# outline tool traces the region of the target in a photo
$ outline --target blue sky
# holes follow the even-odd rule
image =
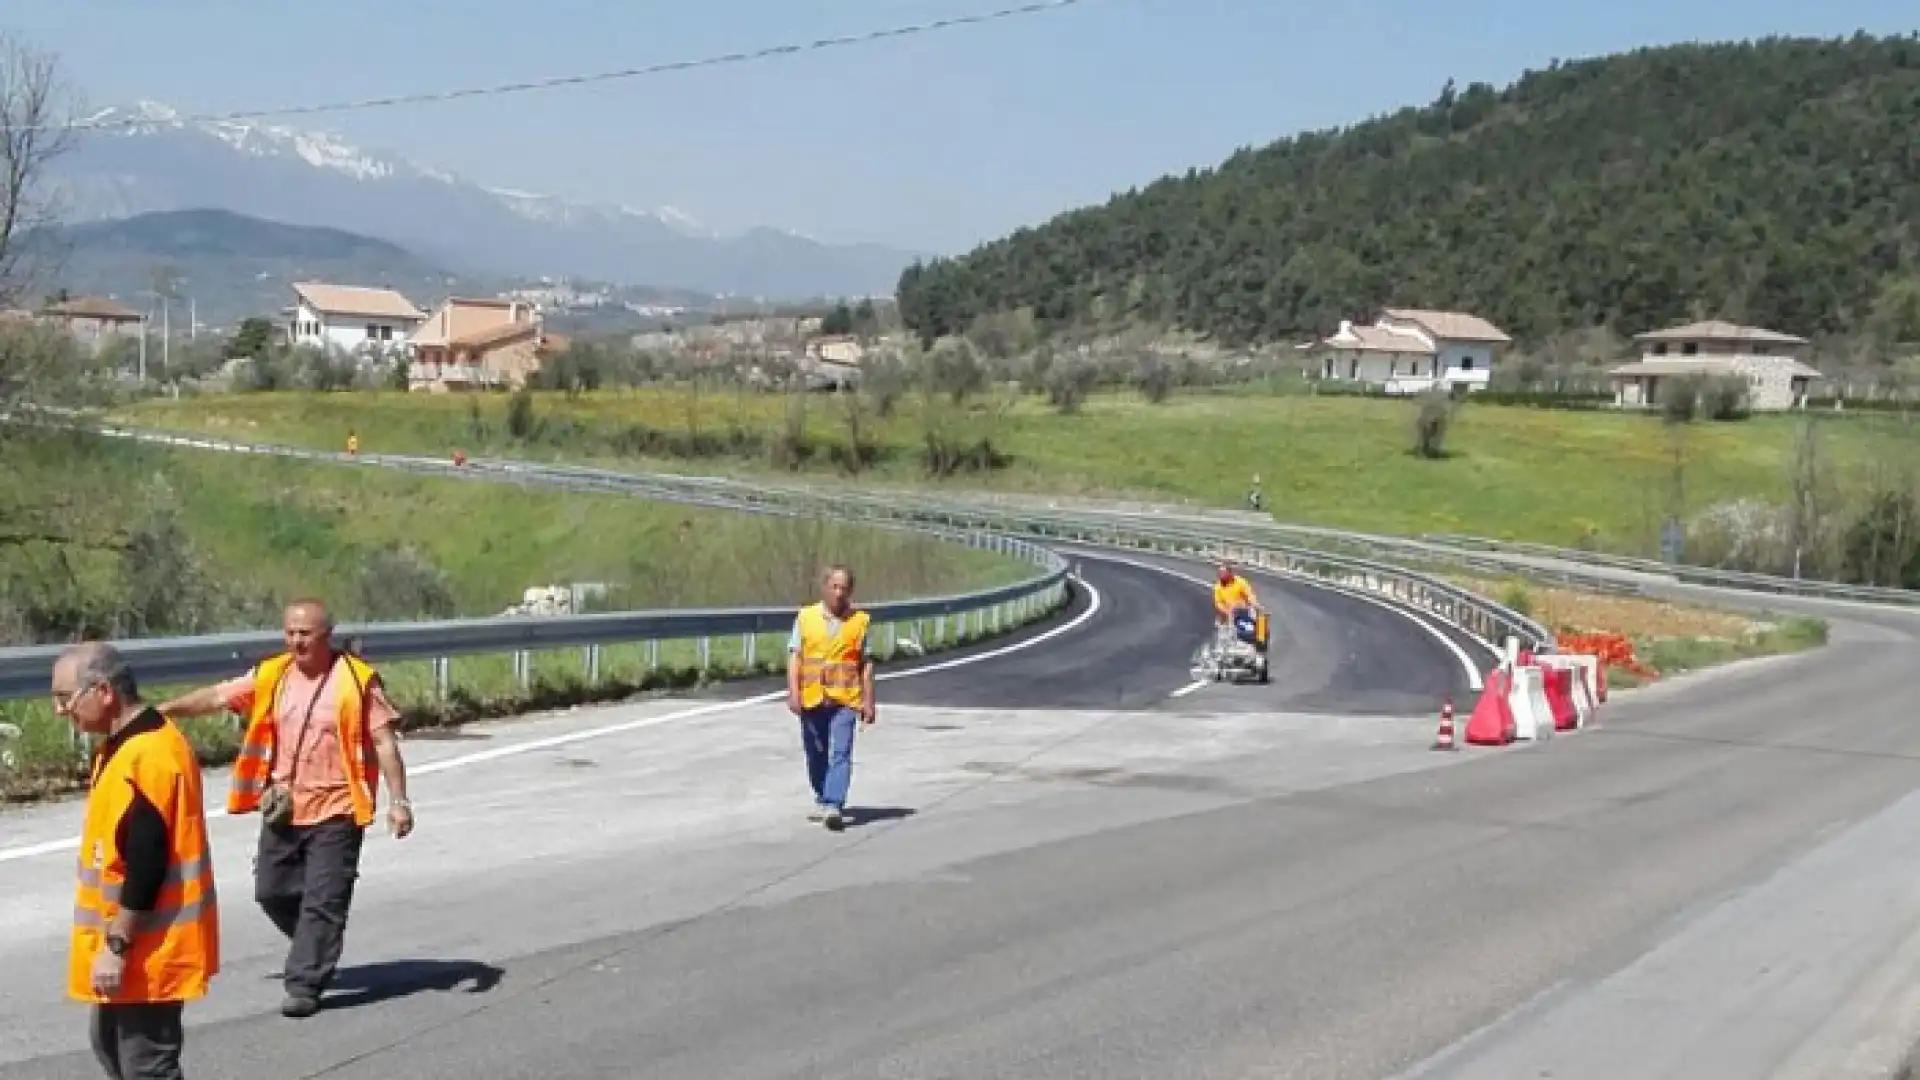
[[[723,231],[769,223],[833,241],[870,240],[952,252],[1137,184],[1298,130],[1346,123],[1434,96],[1446,80],[1503,82],[1545,63],[1657,43],[1792,34],[1894,33],[1920,28],[1911,0],[1618,0],[1601,6],[1537,0],[1330,0],[1087,0],[1082,6],[920,37],[580,88],[301,119],[368,147],[389,149],[492,185],[637,206],[672,205]],[[425,91],[686,59],[1007,6],[1004,0],[351,0],[299,5],[266,0],[7,0],[0,25],[59,53],[68,76],[92,106],[152,98],[194,113]]]

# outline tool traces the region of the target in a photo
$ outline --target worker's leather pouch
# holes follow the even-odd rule
[[[293,809],[290,789],[285,785],[274,783],[268,785],[263,793],[260,805],[260,811],[263,821],[267,824],[277,826],[286,824],[291,820]]]

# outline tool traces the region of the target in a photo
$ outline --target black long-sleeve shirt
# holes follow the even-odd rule
[[[135,787],[128,807],[116,827],[115,842],[126,868],[119,906],[135,912],[150,912],[156,905],[167,876],[172,847],[165,819],[160,810],[142,791]],[[136,735],[156,730],[166,722],[157,710],[149,708],[107,740],[102,750],[102,765],[122,749],[126,740]]]

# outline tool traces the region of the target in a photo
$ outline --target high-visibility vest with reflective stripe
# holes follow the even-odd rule
[[[68,996],[83,1002],[144,1003],[188,1001],[204,996],[220,965],[219,920],[214,871],[202,799],[201,773],[191,743],[175,724],[167,721],[154,730],[131,735],[107,761],[96,757],[83,825],[68,973]],[[137,790],[158,809],[166,823],[170,846],[166,876],[153,910],[136,916],[119,988],[108,996],[92,990],[92,965],[104,946],[109,923],[119,913],[127,866],[117,844],[119,828]]]
[[[811,709],[828,700],[856,708],[862,701],[860,678],[869,615],[863,611],[852,611],[842,620],[837,633],[830,633],[824,608],[816,603],[801,609],[798,618],[800,634],[799,650],[802,706]]]
[[[278,724],[273,708],[276,694],[293,658],[288,652],[261,661],[256,670],[252,709],[232,775],[227,804],[228,813],[243,814],[258,809],[263,793],[271,778]],[[336,743],[341,750],[355,822],[364,829],[374,818],[379,773],[365,724],[366,696],[375,671],[360,658],[344,652],[337,654],[336,664],[344,666],[353,686],[341,686],[337,695]]]

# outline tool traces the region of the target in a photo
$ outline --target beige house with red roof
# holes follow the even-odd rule
[[[294,346],[319,347],[330,352],[400,351],[428,316],[403,295],[392,289],[345,286],[316,282],[301,282],[293,285],[295,305],[287,310],[287,340]]]
[[[1717,320],[1709,320],[1636,335],[1642,359],[1609,370],[1617,405],[1630,408],[1655,407],[1661,403],[1661,390],[1675,379],[1690,376],[1733,376],[1746,380],[1750,407],[1756,411],[1778,411],[1804,407],[1813,380],[1825,377],[1803,361],[1811,342],[1804,338],[1778,331]]]
[[[1484,318],[1466,313],[1406,308],[1386,308],[1371,326],[1342,321],[1337,332],[1315,343],[1320,378],[1380,387],[1390,394],[1414,394],[1433,388],[1478,390],[1486,388],[1500,351],[1512,338]]]
[[[114,341],[130,338],[137,341],[143,319],[142,315],[112,300],[98,297],[77,297],[50,304],[36,312],[40,319],[63,330],[84,348],[96,355]]]
[[[450,297],[426,319],[410,339],[409,389],[432,392],[487,389],[517,389],[538,373],[543,363],[566,348],[566,338],[546,332],[537,309],[522,300]]]

